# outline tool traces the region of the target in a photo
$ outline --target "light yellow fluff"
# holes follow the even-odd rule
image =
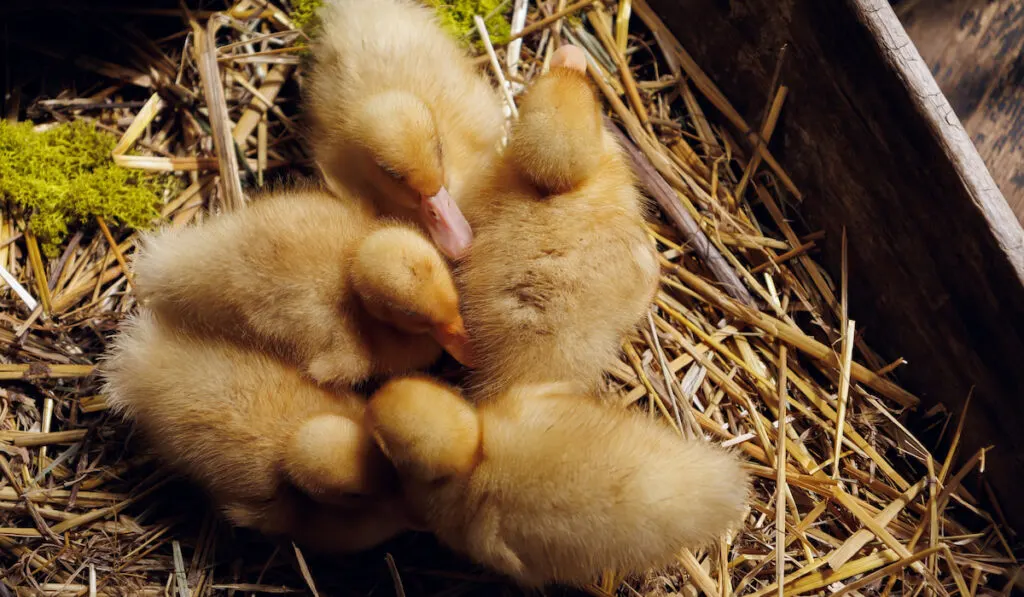
[[[454,282],[444,259],[428,239],[413,227],[375,219],[372,212],[351,198],[341,201],[325,192],[312,189],[293,189],[257,199],[244,209],[214,217],[193,228],[171,229],[145,236],[134,266],[138,298],[163,320],[179,326],[232,338],[240,343],[268,350],[304,369],[320,383],[356,384],[372,376],[415,370],[428,366],[440,356],[440,341],[460,358],[465,339]]]
[[[312,127],[310,138],[316,159],[329,181],[371,200],[385,213],[416,221],[419,196],[433,196],[443,184],[460,205],[468,182],[493,158],[504,128],[500,99],[462,49],[438,25],[433,11],[411,0],[328,0],[321,11],[323,30],[314,48],[315,65],[308,81],[306,96]]]
[[[383,541],[406,527],[406,519],[396,491],[394,471],[369,437],[362,424],[363,403],[359,396],[346,391],[329,392],[303,379],[297,370],[259,352],[248,350],[221,339],[200,339],[161,325],[145,310],[125,324],[113,343],[102,366],[108,404],[135,422],[159,457],[205,489],[232,524],[253,528],[269,535],[285,535],[315,550],[334,552],[361,550]]]
[[[657,289],[659,270],[655,250],[644,226],[645,208],[622,150],[602,124],[599,105],[584,75],[570,68],[554,67],[530,88],[520,102],[520,117],[512,131],[510,143],[496,168],[473,189],[464,210],[476,233],[472,249],[457,270],[464,317],[471,341],[476,372],[472,386],[478,398],[498,394],[517,383],[573,380],[592,390],[617,357],[623,338],[640,321]]]
[[[701,440],[687,441],[661,423],[579,393],[569,384],[539,384],[520,387],[473,407],[453,389],[426,378],[391,380],[371,398],[366,415],[369,429],[398,470],[411,515],[453,549],[530,587],[554,582],[577,585],[593,582],[605,569],[631,574],[671,562],[684,547],[697,547],[716,539],[742,520],[749,489],[749,477],[734,454]]]

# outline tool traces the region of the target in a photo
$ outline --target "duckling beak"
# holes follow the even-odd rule
[[[468,333],[460,316],[456,321],[449,323],[440,325],[435,329],[434,337],[442,347],[458,361],[465,366],[472,367],[472,359],[470,353]]]
[[[566,68],[580,72],[586,72],[587,66],[586,56],[582,49],[571,44],[567,44],[560,47],[552,56],[550,66]]]
[[[469,247],[474,237],[470,225],[450,195],[445,187],[441,187],[438,193],[434,196],[422,199],[420,211],[422,221],[434,242],[445,255],[452,259],[460,259]]]

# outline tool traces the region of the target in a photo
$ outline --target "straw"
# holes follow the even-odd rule
[[[624,341],[622,358],[609,369],[605,388],[615,404],[644,411],[685,435],[706,437],[741,454],[754,479],[749,513],[729,537],[683,551],[672,565],[633,578],[608,570],[583,589],[591,595],[792,595],[818,592],[848,594],[996,594],[1018,581],[1010,531],[985,482],[986,449],[964,454],[967,408],[944,421],[912,411],[920,400],[897,380],[906,365],[899,346],[876,346],[846,294],[872,273],[847,269],[844,247],[835,281],[817,261],[817,247],[848,244],[803,226],[794,208],[802,197],[777,143],[803,98],[788,92],[780,57],[768,96],[728,98],[644,0],[507,1],[501,13],[523,29],[495,46],[480,22],[479,72],[498,87],[511,116],[516,108],[510,84],[529,86],[562,43],[582,45],[609,134],[618,143],[650,205],[649,235],[659,254],[661,285],[641,326]],[[0,211],[0,299],[5,306],[0,321],[0,556],[4,570],[0,593],[49,595],[374,594],[389,592],[445,597],[503,592],[498,579],[422,537],[401,538],[379,551],[315,561],[288,541],[233,529],[181,480],[162,481],[172,473],[109,407],[95,372],[113,330],[138,307],[129,272],[140,238],[110,218],[72,224],[68,240],[52,258],[42,250],[21,214]],[[311,46],[277,3],[237,0],[221,12],[107,8],[76,12],[77,25],[122,51],[75,61],[57,40],[12,31],[10,43],[69,58],[92,85],[69,80],[63,92],[43,98],[14,93],[5,116],[24,118],[28,107],[41,125],[81,118],[116,134],[115,164],[146,171],[172,173],[179,183],[164,197],[157,226],[183,227],[244,206],[250,188],[315,173],[303,129],[301,54]],[[931,424],[949,428],[942,443],[920,430]],[[849,248],[872,241],[850,232]],[[735,107],[754,106],[749,118]]]

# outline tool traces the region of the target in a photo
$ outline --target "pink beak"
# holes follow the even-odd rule
[[[467,367],[473,368],[472,358],[470,352],[468,335],[461,317],[454,322],[438,326],[434,332],[434,337],[442,347],[460,363]]]
[[[550,63],[551,67],[559,67],[566,68],[580,72],[586,72],[587,66],[587,62],[586,55],[583,50],[570,44],[567,44],[560,47],[553,55]]]
[[[434,242],[445,255],[454,260],[461,258],[468,249],[473,239],[472,230],[467,220],[450,195],[445,187],[441,187],[438,193],[432,197],[422,199],[420,209],[422,221]]]

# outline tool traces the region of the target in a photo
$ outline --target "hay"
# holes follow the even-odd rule
[[[525,27],[503,41],[524,40],[510,70],[502,44],[484,43],[480,64],[513,95],[544,69],[560,39],[587,49],[589,71],[645,189],[661,210],[649,233],[661,251],[663,283],[645,324],[625,343],[622,361],[608,375],[624,406],[645,409],[687,434],[701,433],[744,452],[758,481],[745,527],[709,548],[680,554],[678,567],[624,580],[610,571],[587,590],[594,595],[867,593],[940,595],[1010,589],[1018,570],[999,511],[982,479],[983,496],[969,491],[964,482],[984,469],[985,449],[956,465],[965,412],[949,418],[933,411],[928,419],[909,411],[918,401],[893,380],[902,359],[886,364],[868,346],[848,314],[845,265],[838,289],[811,256],[823,235],[792,225],[800,193],[767,147],[787,97],[782,85],[767,99],[763,122],[748,123],[736,112],[642,0],[531,2]],[[5,208],[0,226],[0,263],[6,284],[0,337],[6,356],[0,366],[0,546],[4,567],[0,595],[203,594],[384,593],[453,595],[494,591],[497,579],[439,550],[429,537],[411,536],[342,562],[307,559],[297,549],[225,527],[190,487],[172,478],[131,441],[128,428],[108,413],[93,372],[107,335],[134,306],[126,265],[137,236],[100,220],[100,234],[75,230],[58,259],[44,260],[24,221]],[[245,203],[244,193],[284,173],[310,173],[297,118],[301,55],[308,40],[278,4],[240,0],[225,12],[135,9],[104,13],[105,37],[116,22],[135,17],[185,25],[177,32],[152,39],[127,28],[115,34],[130,52],[120,64],[79,55],[76,67],[104,77],[90,93],[38,100],[30,105],[39,121],[86,121],[121,135],[113,157],[121,167],[178,174],[185,190],[164,198],[161,219],[180,227]],[[906,427],[942,427],[933,452]],[[7,114],[20,113],[14,92]]]

